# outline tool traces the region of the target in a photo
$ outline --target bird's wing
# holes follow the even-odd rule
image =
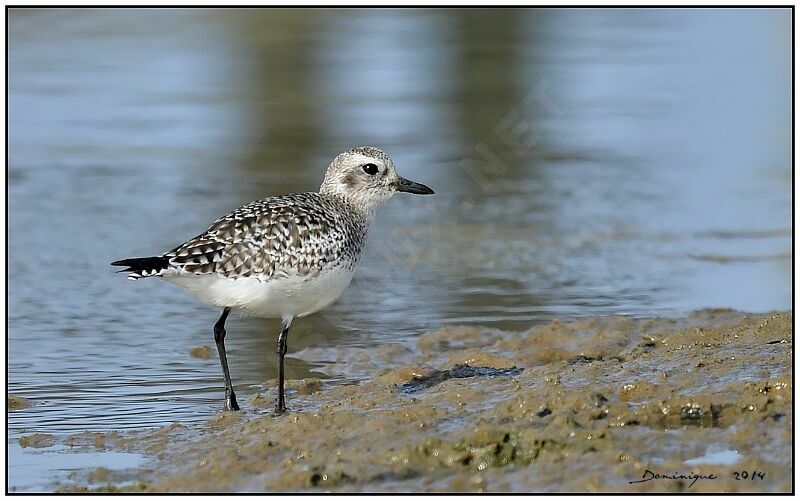
[[[339,215],[311,193],[278,197],[274,197],[250,203],[215,221],[205,232],[164,254],[169,259],[170,265],[183,271],[198,274],[215,273],[229,278],[249,277],[253,276],[263,280],[294,274],[305,275],[314,274],[327,264],[338,260],[346,253],[348,239],[352,237],[349,233],[356,230],[341,223]]]

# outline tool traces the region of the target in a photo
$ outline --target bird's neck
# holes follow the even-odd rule
[[[320,190],[320,194],[334,200],[343,206],[365,226],[366,231],[375,219],[375,213],[377,205],[366,203],[361,199],[348,196],[332,190]]]

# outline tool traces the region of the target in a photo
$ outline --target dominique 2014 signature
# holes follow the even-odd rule
[[[676,472],[672,473],[659,473],[646,469],[640,480],[629,481],[629,484],[642,483],[654,480],[685,480],[690,481],[689,488],[700,480],[715,480],[719,478],[716,474],[711,473],[707,474],[698,474],[693,472],[685,473]],[[746,480],[758,481],[766,479],[766,473],[760,471],[754,470],[752,471],[734,471],[730,474],[737,480]]]

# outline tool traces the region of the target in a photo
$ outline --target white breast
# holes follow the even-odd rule
[[[208,305],[238,309],[260,318],[280,318],[288,315],[302,317],[320,310],[332,303],[341,295],[351,281],[354,271],[343,268],[334,268],[313,276],[292,275],[285,278],[276,277],[265,281],[252,277],[238,278],[226,278],[215,273],[205,274],[197,274],[181,272],[162,276],[165,280],[177,284],[198,300]]]

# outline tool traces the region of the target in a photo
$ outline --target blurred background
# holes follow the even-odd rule
[[[727,307],[756,312],[790,308],[792,250],[791,10],[787,9],[592,10],[188,9],[10,9],[8,27],[8,392],[35,401],[34,407],[8,415],[9,485],[18,490],[34,489],[79,464],[135,464],[140,458],[96,453],[79,461],[55,448],[36,455],[16,443],[22,434],[132,429],[208,419],[222,404],[222,383],[217,358],[190,358],[192,346],[213,345],[211,328],[219,313],[196,303],[170,285],[154,280],[128,282],[107,264],[115,259],[158,254],[201,232],[215,218],[251,200],[288,192],[316,190],[331,159],[355,145],[376,145],[391,155],[401,175],[434,187],[435,197],[396,197],[382,209],[355,279],[341,300],[325,312],[295,323],[289,341],[288,378],[321,377],[332,383],[351,383],[361,377],[337,347],[396,342],[413,347],[416,335],[451,323],[520,330],[543,321],[594,315],[679,316],[698,308]],[[228,350],[233,378],[244,404],[265,380],[276,377],[274,343],[279,323],[236,316],[228,324]],[[335,375],[314,369],[337,360]]]

